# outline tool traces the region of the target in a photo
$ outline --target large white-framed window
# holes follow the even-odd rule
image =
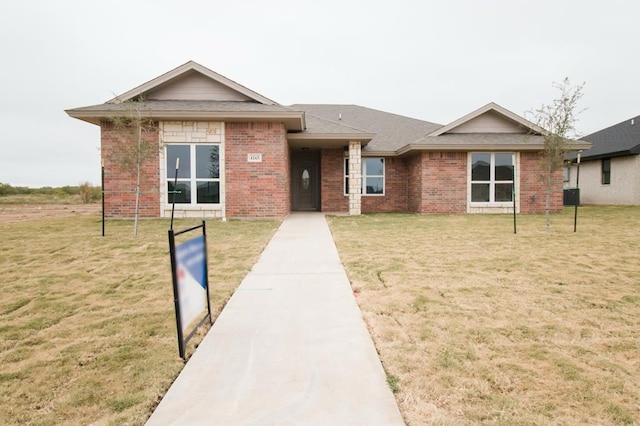
[[[362,171],[362,188],[361,195],[367,195],[380,196],[385,195],[385,159],[380,157],[363,157],[361,161]],[[344,158],[344,195],[348,195],[349,173],[349,167],[348,158]]]
[[[188,205],[212,205],[220,204],[220,144],[213,144],[199,143],[195,144],[165,144],[165,156],[167,199],[167,204],[172,204],[175,199],[175,204]],[[179,157],[179,169],[176,183],[176,162]]]
[[[513,152],[473,152],[470,159],[471,167],[470,179],[471,191],[471,205],[497,205],[513,202],[515,155]]]

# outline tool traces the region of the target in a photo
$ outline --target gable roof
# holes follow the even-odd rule
[[[451,150],[455,151],[468,150],[486,151],[491,150],[526,151],[538,151],[544,148],[544,135],[548,133],[546,130],[495,103],[492,102],[460,118],[401,148],[397,153],[401,155],[410,151],[421,150]],[[573,150],[580,149],[588,149],[591,145],[584,141],[572,140],[569,147]],[[483,127],[488,124],[488,129]]]
[[[170,84],[171,82],[188,73],[195,71],[216,82],[221,84],[258,103],[269,105],[277,105],[276,102],[261,95],[232,80],[217,73],[193,61],[190,61],[182,65],[155,78],[106,102],[109,103],[118,103],[133,99],[143,94]]]
[[[441,127],[442,125],[356,105],[324,104],[293,104],[290,108],[304,111],[310,121],[312,116],[326,120],[325,122],[341,125],[367,132],[373,136],[370,142],[363,148],[363,152],[371,154],[376,153],[387,155],[393,155],[399,148],[416,139]],[[312,126],[308,126],[308,131],[314,130]]]
[[[282,122],[289,131],[302,131],[305,127],[305,113],[285,107],[193,61],[190,61],[102,104],[65,110],[69,116],[94,124],[99,125],[102,120],[111,118],[128,110],[127,101],[142,99],[140,110],[143,116],[157,120],[195,120],[246,121],[271,121]],[[208,96],[200,96],[196,89],[208,84]],[[144,99],[147,93],[163,93],[159,98]],[[190,89],[182,92],[178,89],[186,86]],[[178,99],[165,97],[178,94]]]
[[[458,119],[451,123],[436,130],[428,135],[426,136],[439,136],[452,131],[472,121],[485,114],[494,113],[506,120],[511,122],[516,126],[523,129],[525,133],[536,135],[542,135],[546,133],[546,131],[533,123],[506,109],[495,103],[491,102],[484,106]]]
[[[595,160],[601,158],[640,154],[640,115],[632,118],[596,132],[582,138],[582,139],[592,143],[592,148],[584,152],[582,156],[582,160]]]

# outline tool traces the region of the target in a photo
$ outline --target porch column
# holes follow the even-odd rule
[[[349,215],[361,215],[361,190],[362,186],[361,145],[359,141],[349,141],[349,158],[348,162],[349,168],[349,186],[348,190],[349,206]]]

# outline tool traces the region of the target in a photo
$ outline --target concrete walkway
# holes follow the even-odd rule
[[[386,382],[385,374],[354,297],[324,216],[318,213],[294,213],[285,220],[249,274],[245,278],[181,373],[148,421],[148,425],[404,425],[393,396]],[[215,271],[215,265],[210,265],[210,270]]]

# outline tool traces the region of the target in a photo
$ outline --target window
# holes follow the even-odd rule
[[[362,157],[362,189],[361,193],[364,195],[384,195],[385,191],[385,177],[384,158],[366,157]],[[348,158],[345,158],[344,163],[344,194],[348,196],[349,174],[349,167]]]
[[[612,159],[608,158],[606,159],[602,159],[602,184],[606,185],[610,184],[611,166],[611,160]]]
[[[220,204],[220,170],[219,145],[209,144],[199,144],[195,145],[185,144],[175,145],[166,145],[166,154],[167,188],[168,192],[167,201],[170,205],[175,200],[175,204]],[[176,161],[179,157],[179,167],[177,179],[175,184]]]
[[[514,175],[514,153],[471,153],[471,203],[500,203],[513,201]]]
[[[566,166],[564,166],[563,169],[563,182],[570,182],[570,167]]]

